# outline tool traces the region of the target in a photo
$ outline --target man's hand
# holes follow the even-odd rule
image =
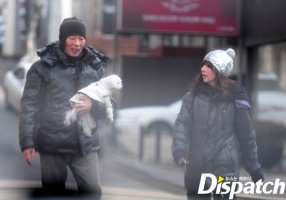
[[[30,165],[32,165],[32,162],[35,155],[35,149],[33,148],[28,148],[24,150],[23,153],[24,160]]]
[[[84,114],[89,112],[92,106],[92,102],[90,98],[89,97],[85,95],[81,95],[79,99],[80,103],[75,103],[72,105],[73,107],[79,115]]]

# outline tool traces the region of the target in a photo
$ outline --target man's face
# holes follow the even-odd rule
[[[70,36],[66,38],[66,42],[64,51],[68,56],[75,57],[79,56],[83,49],[86,43],[86,41],[84,37],[77,35],[75,36]]]

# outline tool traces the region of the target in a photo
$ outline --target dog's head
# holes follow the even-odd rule
[[[120,90],[123,86],[121,78],[117,75],[112,75],[108,76],[103,79],[102,79],[109,88],[113,90]]]

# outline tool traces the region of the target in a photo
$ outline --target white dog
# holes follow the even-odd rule
[[[122,87],[122,81],[120,77],[116,75],[111,75],[104,78],[103,78],[97,82],[92,83],[86,87],[78,91],[70,100],[71,105],[74,105],[76,103],[82,103],[79,98],[83,95],[85,95],[93,99],[99,101],[105,104],[107,117],[112,123],[113,119],[113,110],[111,102],[110,97],[115,90],[120,90]],[[82,127],[85,135],[90,137],[91,135],[92,129],[96,127],[96,123],[89,113],[88,113],[78,116],[74,108],[72,109],[66,113],[64,122],[66,126],[68,126],[79,118],[78,121],[79,123]]]

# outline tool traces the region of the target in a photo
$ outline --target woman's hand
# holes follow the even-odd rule
[[[184,166],[189,164],[189,162],[186,158],[182,157],[180,157],[177,162],[179,166]]]

